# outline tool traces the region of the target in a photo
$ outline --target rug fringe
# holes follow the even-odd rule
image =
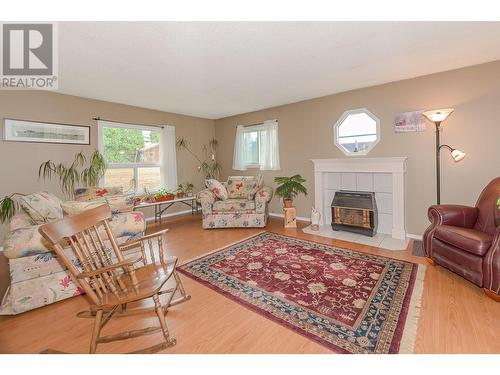
[[[189,263],[202,258],[213,253],[217,252],[226,248],[237,244],[241,242],[243,242],[249,239],[267,232],[266,230],[263,230],[256,233],[238,240],[228,244],[224,245],[223,246],[218,248],[202,254],[196,257],[190,259],[183,262],[179,265],[177,266],[179,267],[183,266]]]
[[[420,318],[422,295],[426,270],[426,266],[419,264],[410,302],[408,309],[408,313],[400,345],[399,352],[401,354],[413,354],[414,350],[414,346],[416,338],[419,318]]]

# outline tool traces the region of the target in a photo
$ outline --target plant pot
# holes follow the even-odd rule
[[[170,195],[165,196],[165,200],[167,201],[176,199],[175,198],[175,195],[172,194]]]
[[[193,196],[193,192],[192,191],[188,191],[187,193],[186,191],[186,196],[188,197],[192,197]]]
[[[165,196],[160,196],[162,197],[158,197],[154,198],[154,202],[162,202],[167,200],[167,197]]]
[[[179,192],[181,193],[177,193],[176,196],[176,197],[180,199],[183,198],[184,198],[185,194],[184,192]]]
[[[141,198],[134,198],[133,203],[134,206],[139,205],[141,202]]]
[[[285,208],[289,208],[293,207],[293,203],[292,199],[286,198],[284,200],[283,198],[283,203]]]

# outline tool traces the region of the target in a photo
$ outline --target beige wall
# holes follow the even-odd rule
[[[500,175],[500,61],[491,63],[333,95],[216,120],[215,125],[216,137],[221,145],[218,157],[222,163],[224,177],[230,174],[255,174],[257,171],[240,172],[231,170],[235,128],[239,124],[248,124],[276,118],[279,122],[279,138],[281,170],[276,172],[263,172],[266,183],[274,186],[273,176],[299,174],[307,179],[308,197],[297,198],[298,215],[308,217],[314,201],[313,168],[310,158],[342,158],[346,157],[333,143],[333,126],[344,111],[364,107],[368,109],[381,119],[381,140],[366,157],[408,156],[406,200],[406,226],[409,233],[422,234],[428,224],[426,215],[427,207],[435,202],[435,164],[434,150],[435,144],[434,125],[429,124],[425,133],[395,133],[393,129],[394,115],[399,112],[450,107],[455,107],[455,112],[444,124],[442,141],[467,152],[467,156],[461,163],[455,164],[447,152],[442,152],[442,203],[473,204],[483,186],[494,177]],[[271,212],[281,212],[279,200],[274,198],[271,205]]]
[[[27,193],[39,190],[46,190],[61,195],[57,182],[38,180],[38,168],[41,162],[50,159],[57,162],[71,162],[76,153],[82,150],[88,155],[97,147],[97,126],[91,118],[97,116],[111,120],[151,124],[167,124],[176,126],[176,137],[183,136],[189,139],[195,151],[201,150],[202,144],[206,143],[214,136],[214,121],[107,102],[47,92],[21,91],[0,91],[0,106],[1,130],[3,136],[3,118],[8,118],[87,125],[91,126],[91,146],[26,143],[0,141],[0,197],[15,192]],[[177,155],[178,179],[181,184],[187,181],[195,184],[196,189],[201,188],[203,182],[202,175],[198,173],[196,161],[185,152],[179,151]],[[184,206],[171,207],[170,212],[188,209]],[[4,224],[0,230],[0,239],[2,239],[6,229]]]

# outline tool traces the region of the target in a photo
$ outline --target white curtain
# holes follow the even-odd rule
[[[244,150],[245,146],[244,135],[244,129],[245,129],[243,125],[238,125],[236,129],[236,134],[234,147],[233,160],[233,170],[239,170],[243,171],[248,170],[244,159]]]
[[[175,190],[178,185],[177,174],[176,151],[176,145],[175,126],[167,125],[163,127],[161,134],[161,151],[162,155],[160,155],[163,164],[162,171],[162,180],[168,190]]]
[[[259,156],[261,170],[279,170],[280,168],[279,152],[278,131],[278,122],[275,120],[272,120],[263,122],[263,128],[260,135],[260,158]]]

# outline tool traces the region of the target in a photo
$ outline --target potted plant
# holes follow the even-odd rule
[[[192,183],[187,183],[186,187],[186,191],[185,191],[187,196],[190,197],[192,197],[194,193],[193,194],[194,186]]]
[[[176,193],[176,197],[179,198],[184,198],[185,194],[186,194],[186,190],[183,184],[179,184]]]
[[[96,149],[91,155],[89,159],[81,152],[77,153],[73,161],[69,166],[62,163],[57,164],[51,160],[46,161],[41,164],[38,171],[39,177],[45,180],[57,177],[62,192],[66,194],[68,197],[72,198],[76,186],[81,182],[86,186],[96,187],[100,180],[104,175],[107,168],[104,156]]]
[[[276,189],[276,195],[277,195],[283,198],[283,203],[285,208],[292,208],[293,200],[297,195],[302,194],[307,195],[307,189],[303,184],[306,180],[302,178],[302,176],[298,174],[290,177],[277,177],[273,180],[279,185]]]
[[[18,203],[15,197],[20,196],[26,195],[19,193],[12,193],[11,195],[3,197],[0,201],[0,223],[5,223],[9,221],[16,213],[19,210]]]

